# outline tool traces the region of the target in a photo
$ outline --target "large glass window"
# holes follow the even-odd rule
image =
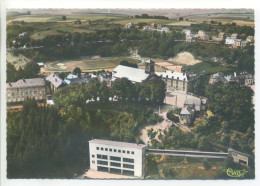
[[[124,168],[134,169],[134,165],[124,164],[123,165]]]
[[[125,162],[134,163],[134,159],[127,158],[123,158],[124,163]]]
[[[117,161],[121,161],[121,158],[120,157],[110,156],[110,160]]]
[[[121,167],[121,163],[118,163],[110,162],[110,165],[113,166],[117,167]]]
[[[103,155],[97,154],[97,158],[102,159],[108,159],[107,155]]]
[[[106,161],[97,160],[97,164],[104,165],[108,165],[108,162]]]

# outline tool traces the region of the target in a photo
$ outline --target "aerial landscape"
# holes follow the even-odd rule
[[[255,179],[255,39],[254,9],[8,9],[6,17],[6,90],[7,118],[7,179],[27,178],[92,179]]]

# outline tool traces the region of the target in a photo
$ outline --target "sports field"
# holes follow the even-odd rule
[[[108,58],[104,58],[85,60],[74,60],[64,61],[46,62],[45,65],[46,65],[45,70],[44,68],[45,73],[58,72],[72,72],[74,68],[78,67],[83,71],[91,71],[106,70],[110,70],[114,68],[118,65],[119,65],[122,60],[126,60],[132,63],[140,63],[141,61],[137,59],[135,59],[124,57],[106,57]]]

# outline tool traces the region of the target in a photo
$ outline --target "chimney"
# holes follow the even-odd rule
[[[236,72],[234,72],[234,77],[236,77]]]

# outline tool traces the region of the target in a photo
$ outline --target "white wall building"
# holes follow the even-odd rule
[[[128,175],[139,177],[143,177],[145,172],[146,156],[145,151],[147,146],[143,144],[139,144],[122,142],[98,139],[94,139],[89,141],[90,165],[90,169],[99,171],[103,171],[112,173]]]
[[[225,44],[229,45],[233,45],[235,43],[235,39],[228,37],[227,37],[225,41]]]

